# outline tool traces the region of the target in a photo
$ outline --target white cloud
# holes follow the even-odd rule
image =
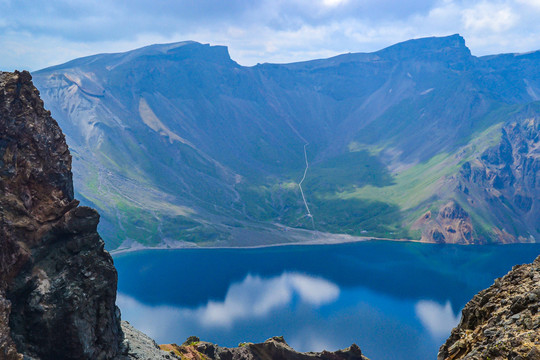
[[[177,308],[169,306],[149,306],[139,302],[135,299],[118,292],[116,302],[122,312],[122,319],[127,319],[138,329],[152,338],[158,340],[167,338],[168,332],[173,329],[184,320],[187,315],[185,309]]]
[[[487,2],[482,2],[473,7],[462,10],[462,17],[465,29],[475,31],[491,31],[500,33],[513,27],[519,20],[519,16],[506,4],[494,4]]]
[[[540,8],[540,0],[517,0],[517,2],[523,4],[533,7]]]
[[[344,4],[348,2],[348,0],[323,0],[323,3],[325,6],[332,7],[338,6]]]
[[[460,314],[454,315],[451,304],[448,300],[444,306],[439,303],[427,300],[421,300],[415,306],[415,311],[421,322],[433,337],[438,340],[446,338],[454,327],[459,323],[460,318]]]
[[[393,0],[365,0],[361,1],[339,0],[264,0],[246,3],[242,0],[221,1],[217,0],[182,1],[164,0],[156,4],[140,0],[125,2],[101,2],[90,0],[82,3],[51,0],[44,4],[25,0],[15,2],[0,0],[0,14],[10,14],[0,17],[0,69],[27,68],[34,70],[66,61],[75,57],[104,52],[119,52],[154,43],[194,40],[205,43],[229,46],[232,58],[243,65],[253,65],[260,62],[291,62],[331,56],[348,52],[371,52],[414,37],[443,36],[458,33],[464,36],[473,54],[482,55],[509,52],[523,52],[540,49],[540,0],[416,0],[408,2]]]

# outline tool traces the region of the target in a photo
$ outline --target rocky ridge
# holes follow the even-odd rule
[[[327,351],[300,353],[291,348],[281,336],[277,336],[269,339],[262,343],[243,343],[235,348],[227,348],[206,342],[197,342],[180,346],[175,344],[165,345],[160,345],[161,349],[168,350],[172,356],[176,356],[181,359],[198,360],[262,360],[266,359],[283,360],[369,360],[362,353],[359,347],[355,344],[351,345],[349,348],[332,352]]]
[[[471,360],[488,359],[505,359],[526,360],[540,359],[540,256],[531,264],[514,266],[512,270],[502,278],[496,279],[493,285],[477,294],[463,309],[460,323],[452,332],[447,341],[440,349],[437,359],[442,360],[467,359]]]
[[[74,197],[71,168],[71,157],[60,127],[45,108],[28,72],[0,72],[0,328],[0,359],[111,359],[119,353],[122,337],[118,311],[115,305],[117,276],[111,256],[104,249],[104,242],[96,231],[100,215],[89,207],[78,207],[79,203]]]

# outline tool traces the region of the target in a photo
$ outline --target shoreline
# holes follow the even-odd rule
[[[146,246],[138,243],[133,247],[117,249],[108,252],[113,256],[141,251],[154,250],[170,250],[193,249],[201,250],[232,249],[257,249],[274,247],[297,246],[322,246],[335,245],[373,241],[403,242],[420,243],[430,244],[430,243],[414,239],[398,239],[367,237],[358,237],[350,235],[336,234],[332,234],[330,239],[319,239],[302,241],[282,242],[271,244],[245,245],[233,246],[235,245],[223,246],[200,246],[194,243],[183,242],[172,244],[161,244],[157,246]]]

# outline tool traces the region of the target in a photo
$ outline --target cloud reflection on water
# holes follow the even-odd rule
[[[451,331],[460,321],[460,313],[454,315],[450,301],[447,301],[445,305],[440,304],[436,302],[427,300],[422,300],[415,304],[415,312],[423,325],[435,339],[443,339],[447,337]]]
[[[267,279],[257,276],[249,275],[240,283],[233,283],[229,288],[223,302],[209,301],[206,305],[195,310],[204,326],[229,326],[238,319],[266,316],[274,309],[291,303],[295,294],[303,302],[315,306],[319,306],[334,301],[339,295],[339,287],[333,283],[323,279],[295,273],[284,273],[280,276]]]
[[[176,327],[182,323],[196,324],[201,327],[232,327],[236,321],[267,317],[273,310],[293,304],[295,297],[301,303],[316,308],[334,301],[339,297],[340,289],[336,284],[321,278],[295,273],[286,272],[277,277],[267,278],[249,274],[242,282],[231,284],[223,301],[209,300],[205,305],[195,308],[164,306],[148,306],[127,295],[119,293],[117,299],[117,304],[125,315],[138,327],[152,337],[159,338],[165,337],[168,329]]]

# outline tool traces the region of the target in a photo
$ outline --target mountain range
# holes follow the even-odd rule
[[[97,208],[102,216],[100,231],[109,249],[149,246],[247,246],[325,239],[340,234],[371,238],[423,240],[429,242],[473,244],[540,241],[540,115],[540,51],[523,54],[505,54],[479,57],[473,56],[460,35],[410,40],[373,53],[349,53],[330,58],[289,64],[259,64],[248,68],[231,60],[226,47],[189,42],[150,46],[124,53],[93,55],[32,73],[45,104],[65,133],[72,154],[76,196],[85,204]]]

